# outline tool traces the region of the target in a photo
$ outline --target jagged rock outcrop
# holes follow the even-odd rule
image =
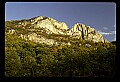
[[[23,39],[32,41],[38,43],[44,43],[49,45],[53,45],[54,44],[54,40],[52,39],[48,39],[39,35],[35,34],[37,33],[33,33],[28,35],[22,35],[21,33],[20,37]]]
[[[44,36],[45,35],[49,35],[54,34],[66,36],[66,35],[70,37],[70,38],[74,38],[83,40],[87,40],[97,42],[109,42],[106,40],[104,40],[103,36],[96,31],[95,29],[80,23],[74,24],[72,28],[70,30],[67,25],[67,24],[63,22],[59,22],[52,18],[48,17],[39,16],[37,17],[33,17],[35,18],[28,19],[17,21],[17,22],[14,27],[16,27],[17,29],[14,30],[14,29],[9,30],[10,35],[11,34],[15,33],[16,32],[21,34],[19,34],[22,39],[28,40],[40,43],[44,43],[50,45],[70,45],[72,44],[68,41],[69,42],[62,42],[58,41],[53,38],[51,39]],[[18,28],[21,29],[22,30],[21,32],[17,31]],[[23,35],[23,31],[25,32]],[[61,39],[60,39],[58,40],[63,40]],[[68,39],[67,37],[66,39]]]
[[[67,34],[73,36],[77,38],[80,38],[84,40],[88,40],[96,42],[104,42],[104,39],[102,35],[98,33],[95,29],[90,27],[91,26],[85,26],[84,24],[80,24],[78,23],[74,25],[71,30],[68,31]]]
[[[21,38],[26,40],[27,42],[29,40],[37,43],[41,43],[44,44],[42,43],[49,45],[66,45],[70,46],[71,45],[70,42],[64,43],[66,42],[57,42],[57,41],[52,39],[48,39],[40,35],[35,34],[37,33],[31,33],[33,34],[26,35],[20,34],[19,38],[20,36]]]
[[[11,34],[15,33],[15,31],[16,30],[12,29],[11,30],[10,29],[8,33]]]
[[[28,24],[30,24],[30,26],[34,26],[34,28],[44,28],[47,32],[45,33],[48,33],[48,31],[52,33],[59,34],[64,34],[64,31],[68,29],[69,29],[67,25],[65,25],[67,24],[63,22],[59,22],[52,18],[48,17],[47,17],[40,16],[33,18],[29,20],[28,19],[29,23],[26,22],[28,21],[25,21],[19,22],[19,25],[26,26]],[[31,21],[31,25],[30,23]]]

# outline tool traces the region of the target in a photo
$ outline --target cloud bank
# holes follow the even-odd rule
[[[104,30],[108,30],[108,27],[103,27]]]
[[[99,33],[103,35],[112,35],[116,34],[116,31],[104,32],[103,32],[100,30],[98,30],[98,34]]]

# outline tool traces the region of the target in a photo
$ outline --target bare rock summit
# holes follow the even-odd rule
[[[37,16],[39,17],[30,18],[32,19],[27,19],[11,21],[6,22],[6,27],[8,24],[9,29],[8,32],[9,34],[13,34],[15,33],[19,35],[22,39],[28,40],[40,43],[44,43],[50,45],[61,45],[59,44],[66,45],[71,45],[70,41],[71,41],[72,38],[83,40],[97,42],[108,42],[108,41],[104,39],[102,35],[98,33],[95,29],[89,26],[87,26],[84,24],[78,23],[73,25],[71,29],[69,29],[69,28],[65,22],[59,22],[56,20],[52,18],[43,16]],[[10,27],[9,23],[13,25]]]

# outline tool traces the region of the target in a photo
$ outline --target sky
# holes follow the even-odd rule
[[[96,30],[101,34],[103,35],[104,39],[109,40],[107,41],[112,41],[116,40],[116,4],[113,2],[6,2],[5,5],[5,21],[14,20],[28,19],[39,16],[45,16],[53,18],[59,22],[65,22],[69,28],[72,28],[73,25],[77,23],[81,23],[87,25],[85,26],[90,26]]]

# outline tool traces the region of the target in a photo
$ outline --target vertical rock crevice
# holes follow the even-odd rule
[[[82,30],[81,32],[82,40],[86,39],[84,37],[84,31],[82,26],[81,24],[81,28]]]

